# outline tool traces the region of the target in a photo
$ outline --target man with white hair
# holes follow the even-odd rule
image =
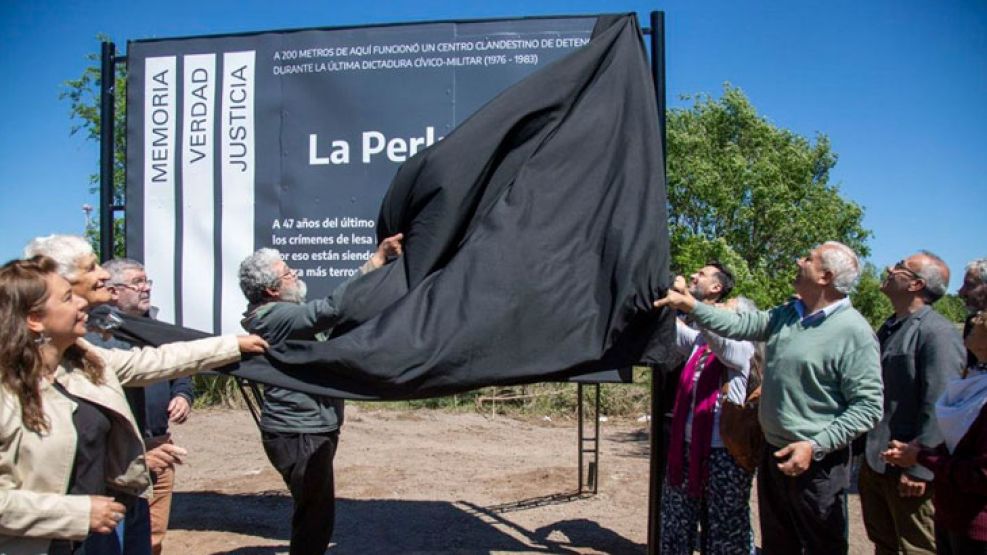
[[[857,255],[847,246],[831,240],[818,246],[799,262],[794,287],[799,298],[770,310],[740,314],[699,303],[687,292],[670,291],[654,304],[657,309],[667,306],[689,313],[699,326],[728,338],[767,342],[759,418],[767,444],[758,471],[758,495],[764,554],[812,553],[829,554],[848,552],[846,493],[850,477],[850,443],[855,437],[871,429],[882,415],[883,400],[878,341],[866,320],[853,308],[848,297],[859,277],[860,269]]]
[[[294,504],[290,545],[290,555],[311,555],[324,553],[330,541],[334,526],[334,487],[333,462],[343,417],[343,401],[275,387],[268,387],[264,390],[260,423],[263,446],[268,457],[289,488]],[[249,303],[242,322],[242,327],[274,344],[290,339],[323,340],[342,317],[338,308],[348,282],[344,282],[329,297],[306,302],[306,285],[284,261],[277,250],[264,247],[243,260],[239,269],[240,286]],[[377,250],[359,270],[363,274],[383,266],[390,256],[400,255],[402,235],[398,234],[383,240]]]

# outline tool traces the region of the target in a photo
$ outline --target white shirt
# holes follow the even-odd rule
[[[727,399],[736,404],[743,404],[746,400],[748,375],[750,371],[750,361],[756,350],[752,342],[734,340],[721,337],[707,330],[700,331],[690,327],[680,320],[676,320],[676,346],[680,353],[685,354],[691,357],[700,346],[706,345],[727,368],[728,382]],[[714,448],[724,447],[719,432],[719,418],[721,410],[722,398],[718,395],[715,407],[711,444]],[[695,406],[695,387],[703,369],[697,368],[694,379],[692,396],[685,426],[685,441],[690,442],[693,410]]]

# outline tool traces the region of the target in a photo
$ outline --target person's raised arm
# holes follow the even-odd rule
[[[373,270],[381,267],[386,263],[389,258],[403,255],[403,234],[399,233],[383,239],[369,261]]]
[[[163,380],[189,375],[235,362],[240,359],[241,354],[261,354],[268,348],[268,342],[256,335],[226,335],[191,341],[169,343],[158,347],[135,348],[128,350],[97,348],[80,339],[81,345],[84,349],[95,351],[104,361],[108,370],[114,372],[123,385],[132,386],[141,386]]]

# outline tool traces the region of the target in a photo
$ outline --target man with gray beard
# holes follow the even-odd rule
[[[275,387],[266,387],[263,396],[260,424],[265,452],[288,486],[294,502],[290,548],[291,555],[323,554],[330,542],[334,524],[334,487],[333,462],[343,417],[343,401]],[[342,284],[326,298],[306,302],[306,285],[284,261],[277,250],[266,248],[257,251],[243,261],[239,269],[240,287],[250,304],[241,323],[244,329],[261,336],[273,345],[290,339],[323,340],[340,319],[339,304],[348,282]],[[360,268],[359,276],[385,265],[388,257],[401,255],[402,234],[397,234],[383,240],[371,258]]]

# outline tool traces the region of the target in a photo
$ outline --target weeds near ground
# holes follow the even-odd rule
[[[408,401],[369,402],[365,401],[355,402],[361,406],[370,408],[413,409],[434,409],[514,416],[546,416],[564,418],[575,418],[577,414],[577,385],[573,383],[562,383],[552,382],[508,387],[490,387],[450,396]],[[602,384],[600,392],[600,414],[611,417],[638,417],[649,413],[651,371],[643,367],[634,367],[633,382],[628,384]],[[217,373],[205,373],[193,377],[197,406],[217,406],[239,408],[245,407],[240,391],[233,379]],[[587,410],[591,410],[595,392],[593,387],[588,386],[583,388]]]

